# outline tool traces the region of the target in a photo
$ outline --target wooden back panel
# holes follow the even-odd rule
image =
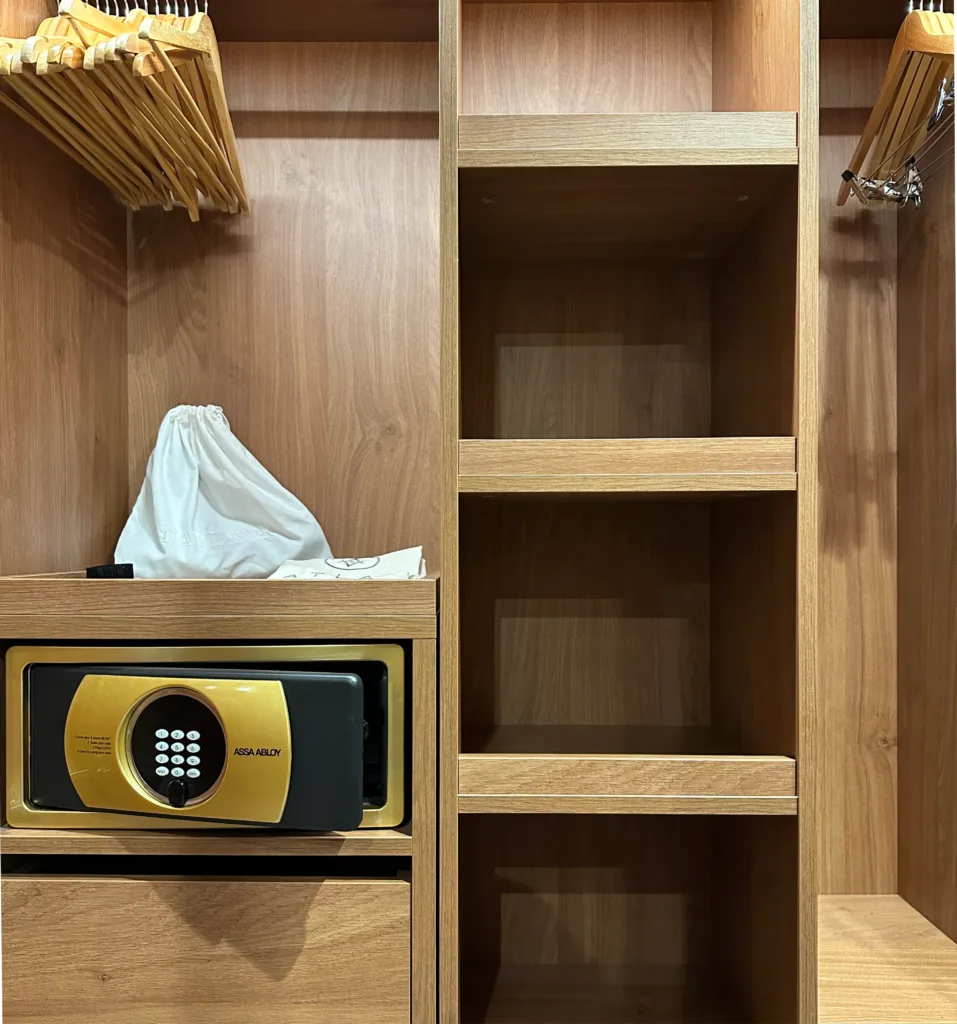
[[[461,114],[626,113],[660,111],[706,111],[711,109],[711,3],[466,3],[462,5]]]
[[[900,403],[899,522],[899,647],[900,895],[957,942],[957,713],[957,410],[955,351],[954,163],[952,154],[926,186],[926,203],[919,212],[907,210],[900,214],[898,394]]]
[[[130,326],[130,487],[136,493],[163,413],[178,403],[221,404],[237,436],[272,473],[316,514],[336,555],[368,555],[422,543],[433,568],[439,555],[435,484],[439,455],[438,301],[436,47],[431,43],[234,44],[222,47],[227,86],[252,204],[252,215],[236,219],[207,214],[198,226],[162,212],[139,213],[132,222]]]
[[[0,165],[0,461],[0,575],[65,570],[108,560],[127,511],[126,458],[126,210],[93,178],[7,109],[0,108],[0,131],[8,141]],[[49,12],[43,0],[0,0],[0,30],[12,36],[30,36]]]

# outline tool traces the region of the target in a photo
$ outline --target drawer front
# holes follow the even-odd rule
[[[320,880],[266,881],[30,877],[3,880],[3,1015],[8,1024],[327,1024],[408,1024],[410,1017],[410,885],[400,880]]]

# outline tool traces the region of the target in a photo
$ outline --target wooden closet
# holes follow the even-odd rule
[[[209,0],[252,211],[244,216],[125,209],[113,195],[1,107],[0,178],[0,653],[16,643],[398,641],[412,670],[410,822],[404,828],[318,834],[3,830],[5,1015],[19,1024],[394,1024],[814,1024],[957,1021],[957,367],[955,363],[953,158],[928,183],[922,209],[835,205],[842,174],[880,86],[905,0],[572,0]],[[221,405],[241,442],[317,516],[336,555],[369,555],[423,543],[430,579],[366,587],[258,581],[116,581],[117,587],[43,576],[110,562],[166,410],[180,403]],[[0,33],[26,36],[51,12],[45,0],[0,0]]]

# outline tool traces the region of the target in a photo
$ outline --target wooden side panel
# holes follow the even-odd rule
[[[714,262],[712,289],[713,301],[712,433],[716,436],[781,435],[795,434],[795,280],[798,223],[796,175],[791,175],[778,186],[774,199],[765,205],[723,256]],[[744,191],[742,205],[746,207],[761,201]]]
[[[0,473],[0,574],[67,570],[108,561],[128,511],[126,472],[126,211],[104,187],[12,113],[0,107],[0,132],[7,141],[0,165]],[[50,11],[43,0],[0,0],[0,27],[16,38],[30,36]]]
[[[712,722],[736,749],[746,754],[797,755],[796,696],[797,657],[795,623],[796,563],[796,501],[792,495],[771,495],[757,499],[716,502],[712,512],[711,559],[711,632]]]
[[[412,1001],[411,1024],[436,1024],[437,1004],[437,896],[438,884],[437,861],[437,710],[436,672],[437,646],[436,641],[416,641],[413,646],[412,700],[413,704],[412,801]]]
[[[800,20],[801,0],[713,0],[714,37],[713,106],[717,111],[785,111],[799,109],[801,39]]]
[[[462,276],[463,436],[479,438],[570,438],[697,437],[710,435],[710,267],[706,261],[622,262],[593,261],[588,263],[515,265],[474,264]]]
[[[400,881],[305,880],[292,882],[145,880],[110,878],[40,878],[6,878],[2,885],[4,905],[4,1009],[7,1019],[25,1024],[158,1024],[162,1021],[194,1019],[213,1024],[408,1024],[410,993],[410,886]]]
[[[886,68],[890,44],[879,41],[828,41],[822,45],[821,227],[820,319],[822,413],[820,447],[820,593],[823,630],[819,639],[821,684],[816,720],[819,732],[821,777],[818,840],[822,893],[884,893],[897,890],[897,256],[897,214],[891,210],[865,209],[853,200],[842,209],[835,206],[840,179]]]
[[[272,473],[317,515],[336,555],[368,555],[421,543],[433,568],[438,558],[439,389],[436,50],[435,44],[262,44],[225,44],[224,69],[252,205],[252,215],[230,219],[211,214],[193,226],[182,217],[148,211],[133,219],[130,315],[130,487],[137,490],[163,414],[176,403],[221,404],[237,436]]]
[[[464,3],[462,11],[462,114],[634,113],[660,111],[706,111],[711,109],[711,3]]]
[[[955,372],[955,312],[954,165],[952,156],[927,184],[926,204],[915,218],[908,210],[900,214],[898,391],[900,406],[899,566],[900,860],[900,895],[957,942],[957,646],[957,465]]]
[[[491,500],[476,498],[462,503],[462,715],[465,750],[482,750],[486,736],[497,726],[703,726],[710,721],[709,648],[709,507],[701,503],[657,503]]]

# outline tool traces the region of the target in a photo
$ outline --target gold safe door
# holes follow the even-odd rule
[[[11,827],[90,828],[165,828],[269,826],[317,831],[400,826],[405,815],[404,744],[405,651],[397,644],[189,647],[13,647],[7,653],[7,818]]]

